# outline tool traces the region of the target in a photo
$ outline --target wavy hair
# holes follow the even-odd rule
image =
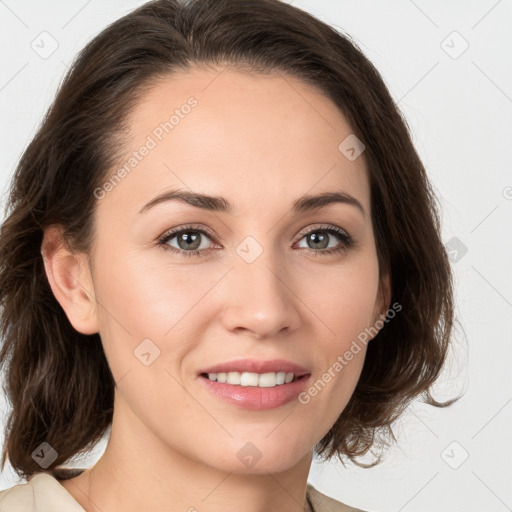
[[[54,223],[63,226],[63,239],[71,249],[89,253],[94,234],[95,189],[103,184],[119,157],[128,116],[143,94],[161,78],[193,66],[226,66],[257,73],[280,73],[296,77],[331,99],[348,121],[354,133],[364,144],[370,183],[372,214],[380,274],[389,273],[392,279],[392,301],[401,305],[402,310],[380,330],[368,347],[362,372],[352,397],[334,425],[315,447],[318,456],[347,458],[361,466],[372,467],[356,460],[374,446],[385,448],[395,440],[391,426],[416,396],[437,407],[451,404],[458,398],[442,403],[432,397],[431,388],[443,368],[450,344],[454,313],[451,268],[440,235],[439,204],[410,136],[408,127],[380,75],[351,38],[304,11],[278,0],[157,0],[146,3],[108,26],[79,52],[36,133],[22,155],[13,176],[0,235],[0,365],[4,370],[4,390],[10,405],[5,434],[2,469],[8,459],[19,476],[26,478],[42,470],[32,453],[44,441],[58,452],[48,471],[93,447],[102,437],[112,422],[115,383],[104,353],[99,333],[84,336],[73,328],[49,286],[41,254],[43,230]]]

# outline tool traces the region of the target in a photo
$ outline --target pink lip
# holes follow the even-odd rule
[[[239,359],[223,363],[220,363],[205,369],[198,371],[199,374],[205,373],[238,372],[242,373],[243,372],[262,373],[281,372],[293,373],[298,377],[311,373],[306,368],[288,361],[279,359],[266,361],[264,360]]]
[[[214,365],[199,372],[200,380],[207,388],[211,392],[221,399],[244,409],[259,410],[272,409],[283,405],[295,399],[306,386],[311,375],[309,370],[297,364],[282,359],[266,360],[240,359]],[[294,373],[297,379],[292,382],[269,388],[263,388],[256,386],[242,386],[216,382],[210,380],[202,374],[238,372],[267,373],[276,372]]]
[[[207,389],[218,397],[232,404],[244,409],[257,410],[265,410],[279,407],[293,400],[296,400],[298,396],[304,389],[310,379],[311,375],[306,375],[295,381],[270,388],[262,388],[255,386],[246,386],[234,385],[212,381],[205,377],[201,376],[198,380],[205,385]]]

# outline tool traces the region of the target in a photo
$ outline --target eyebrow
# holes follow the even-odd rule
[[[161,203],[174,200],[180,201],[195,207],[210,211],[228,213],[233,212],[233,206],[224,197],[212,196],[179,189],[165,192],[149,201],[138,213],[142,213]],[[300,213],[319,209],[335,203],[341,203],[350,205],[359,209],[364,216],[365,210],[359,201],[347,193],[339,191],[327,192],[316,195],[306,195],[299,198],[294,202],[292,209],[295,212]]]

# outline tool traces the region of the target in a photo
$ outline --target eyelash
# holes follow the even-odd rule
[[[158,246],[160,246],[165,250],[169,250],[173,253],[182,255],[187,257],[198,256],[205,256],[209,250],[205,249],[200,250],[198,249],[187,251],[175,248],[167,244],[174,237],[184,232],[195,232],[200,233],[214,240],[214,236],[206,230],[193,225],[187,225],[163,234],[158,240]],[[342,240],[342,244],[338,247],[325,250],[304,249],[314,256],[325,255],[330,255],[344,251],[353,245],[353,239],[343,230],[334,226],[327,225],[314,228],[300,234],[299,241],[306,236],[312,233],[319,232],[323,232],[336,235]]]

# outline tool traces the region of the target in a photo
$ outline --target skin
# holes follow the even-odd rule
[[[350,399],[360,375],[366,351],[365,346],[306,406],[295,400],[280,407],[263,411],[248,411],[222,401],[204,388],[197,374],[200,369],[235,358],[286,359],[309,368],[313,384],[348,349],[357,335],[376,321],[389,307],[390,283],[387,276],[380,281],[374,235],[372,227],[369,183],[364,154],[350,162],[337,147],[353,131],[332,102],[309,86],[287,75],[250,75],[231,69],[195,69],[165,78],[150,90],[130,114],[130,141],[126,148],[127,159],[171,112],[194,96],[199,104],[114,188],[97,202],[91,272],[86,254],[71,252],[57,242],[58,225],[46,229],[42,249],[50,286],[74,328],[85,334],[100,333],[107,359],[117,384],[111,435],[105,453],[91,470],[61,484],[87,512],[196,510],[214,512],[300,511],[304,504],[313,447],[329,430]],[[213,231],[215,238],[200,234],[206,256],[183,257],[157,245],[158,238],[170,229],[194,223]],[[235,208],[231,213],[209,212],[175,200],[162,203],[140,214],[139,210],[159,193],[176,188],[225,197]],[[325,255],[302,233],[324,225],[337,226],[348,232],[355,244],[338,253]],[[291,207],[297,197],[340,190],[359,200],[365,213],[350,204],[334,203],[316,211],[294,214]],[[133,354],[137,346],[147,337],[160,349],[160,355],[147,367]],[[250,264],[235,249],[248,236],[253,236],[264,252]],[[236,454],[249,441],[261,452],[261,460],[247,468]],[[331,233],[328,247],[343,246],[343,240]],[[187,250],[176,237],[166,244]]]

